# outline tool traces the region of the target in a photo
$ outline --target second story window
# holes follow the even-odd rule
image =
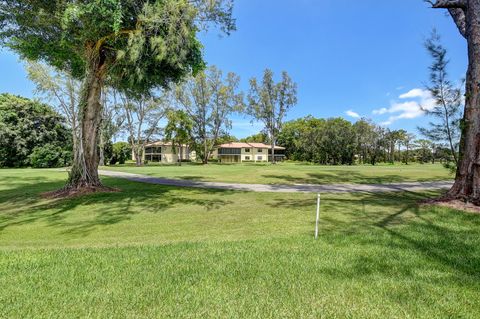
[[[258,149],[258,153],[262,153],[263,151],[263,149]]]
[[[250,151],[249,147],[248,149],[247,147],[245,150],[246,153],[249,153]]]

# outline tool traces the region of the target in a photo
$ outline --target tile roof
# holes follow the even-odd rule
[[[158,146],[170,146],[173,144],[170,142],[156,141],[158,142],[154,142],[146,144],[145,147]],[[186,147],[188,145],[182,144],[182,146]]]
[[[255,148],[270,149],[271,147],[272,146],[262,143],[252,143],[236,142],[232,142],[230,143],[222,144],[215,147],[218,148]],[[279,146],[275,146],[276,151],[277,150],[283,150],[286,148]]]

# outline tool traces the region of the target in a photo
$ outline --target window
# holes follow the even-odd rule
[[[259,150],[258,148],[258,153],[264,152],[262,151],[264,150],[260,148]]]
[[[219,148],[218,153],[220,155],[240,155],[241,153],[241,148]]]
[[[246,161],[250,160],[250,156],[245,156],[245,160],[248,160]]]
[[[263,159],[263,157],[261,156],[257,156],[257,160],[262,161]]]
[[[246,153],[249,153],[250,151],[249,147],[248,149],[247,147],[245,150]]]

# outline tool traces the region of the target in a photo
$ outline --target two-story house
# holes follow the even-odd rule
[[[253,143],[233,142],[231,143],[223,144],[216,146],[212,157],[222,163],[230,163],[253,162],[266,162],[271,160],[271,146],[263,143]],[[285,148],[280,146],[275,146],[275,161],[283,161],[285,157]]]
[[[161,141],[157,142],[146,144],[144,149],[143,156],[143,160],[151,162],[172,163],[177,163],[180,157],[183,161],[187,160],[196,161],[196,153],[190,149],[187,145],[182,145],[182,147],[178,147],[174,152],[171,142],[164,142]],[[135,157],[132,151],[132,160],[135,160]]]

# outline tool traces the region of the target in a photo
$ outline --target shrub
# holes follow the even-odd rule
[[[34,160],[42,153],[43,155],[46,150],[43,151],[37,150],[37,154],[33,155],[34,148],[43,148],[48,145],[61,146],[62,151],[58,152],[59,154],[66,150],[72,150],[71,139],[71,131],[66,127],[64,118],[57,113],[49,106],[36,101],[8,94],[0,94],[0,167],[19,167],[31,165],[31,155]],[[56,161],[55,154],[51,153],[47,162]],[[41,163],[42,167],[48,163]]]
[[[113,165],[117,163],[121,164],[125,164],[126,161],[131,158],[131,147],[128,143],[124,142],[118,142],[113,144],[112,151],[112,155],[109,161],[110,164]]]
[[[56,146],[51,144],[47,144],[43,146],[35,147],[33,151],[29,157],[31,166],[35,168],[45,168],[64,167],[70,165],[71,163],[72,152],[63,150],[60,146]]]

